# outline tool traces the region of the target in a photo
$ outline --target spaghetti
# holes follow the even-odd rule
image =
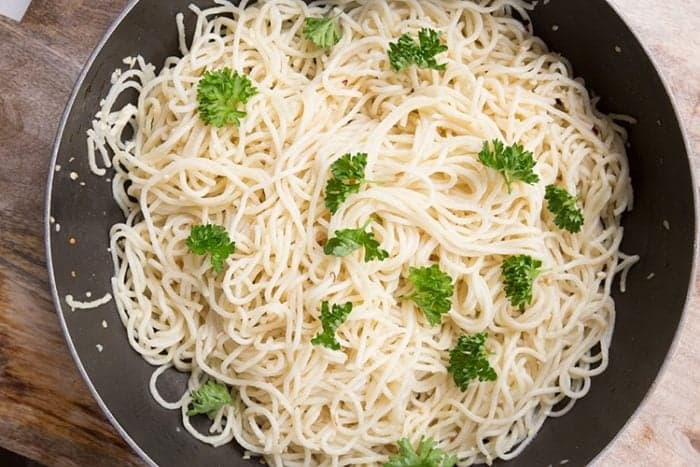
[[[511,15],[527,16],[526,2],[518,0],[469,1],[449,0],[336,1],[329,7],[292,0],[273,0],[236,6],[220,0],[210,9],[191,8],[197,19],[191,42],[186,40],[182,15],[177,16],[182,57],[169,57],[159,73],[141,57],[129,59],[127,69],[117,73],[88,134],[90,166],[100,176],[113,166],[113,192],[127,219],[110,230],[114,266],[113,295],[132,347],[157,368],[150,387],[164,407],[181,410],[186,428],[199,439],[216,446],[235,440],[248,451],[264,456],[270,465],[381,465],[394,453],[398,437],[432,437],[462,465],[515,457],[535,435],[547,417],[563,415],[589,390],[591,378],[606,369],[615,315],[611,289],[614,276],[637,260],[618,251],[623,233],[619,216],[633,205],[622,128],[597,110],[582,81],[572,78],[571,66]],[[249,100],[240,128],[205,126],[197,112],[197,83],[205,71],[226,67],[245,73],[260,91]],[[218,411],[209,434],[197,433],[186,414],[190,391],[174,402],[165,401],[156,390],[156,378],[169,367],[191,373],[189,390],[212,378],[231,386],[237,402]],[[440,326],[430,327],[410,302],[398,300],[410,290],[403,279],[409,267],[437,264],[455,280],[453,305]],[[499,377],[495,382],[474,382],[461,392],[446,370],[449,349],[461,333],[488,332],[489,359]],[[406,32],[414,34],[423,27],[439,30],[449,50],[440,56],[445,72],[412,67],[399,74],[388,65],[387,45]],[[481,165],[477,155],[485,139],[520,143],[534,153],[540,184],[515,183],[509,193],[501,176]],[[342,153],[367,152],[367,177],[380,182],[352,195],[332,217],[323,204],[323,188],[332,162]],[[502,259],[521,253],[541,259],[545,271],[537,281],[531,305],[522,313],[508,304],[500,278]],[[384,261],[363,262],[359,254],[340,259],[322,253],[329,231],[360,226],[372,216],[374,232],[390,256]],[[185,243],[193,224],[224,225],[238,247],[221,274],[214,273],[205,258],[190,254]],[[544,187],[552,182],[578,194],[586,221],[578,234],[555,228],[543,201]],[[337,332],[342,352],[309,344],[319,327],[320,301],[354,302],[353,311]],[[343,38],[329,51],[319,49],[302,36],[305,17],[337,15]],[[138,102],[115,109],[116,99],[129,89],[138,92]]]

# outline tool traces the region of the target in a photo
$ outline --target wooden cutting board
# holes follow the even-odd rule
[[[63,107],[84,61],[127,0],[34,0],[21,25],[0,17],[0,435],[0,446],[51,466],[143,465],[103,416],[87,390],[66,348],[49,294],[43,242],[43,213],[44,191],[52,143]],[[700,326],[700,295],[695,293],[674,353],[647,403],[615,442],[598,460],[598,465],[655,465],[672,466],[700,465],[700,353],[696,352]],[[638,35],[668,79],[692,146],[694,167],[700,167],[700,55],[700,0],[611,0]]]

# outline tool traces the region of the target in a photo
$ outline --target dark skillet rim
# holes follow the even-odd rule
[[[44,217],[44,241],[46,253],[46,263],[51,294],[65,340],[76,365],[91,394],[106,417],[116,430],[141,459],[151,466],[158,466],[120,424],[101,397],[92,382],[76,349],[65,319],[61,301],[58,293],[53,265],[51,243],[51,227],[50,223],[52,191],[58,153],[67,121],[72,110],[79,90],[99,54],[116,29],[140,0],[131,0],[106,31],[84,65],[64,109],[52,149],[46,186]],[[668,368],[670,360],[678,350],[680,330],[685,326],[689,316],[688,308],[695,289],[695,281],[698,271],[698,236],[700,232],[700,205],[700,195],[696,189],[697,177],[690,162],[691,150],[687,132],[679,113],[676,98],[671,91],[669,81],[644,43],[630,26],[625,18],[613,4],[607,3],[612,12],[620,19],[642,49],[662,82],[662,88],[670,102],[679,127],[689,165],[692,188],[694,219],[694,236],[692,248],[693,252],[691,271],[682,313],[672,341],[667,351],[661,366],[642,400],[623,426],[603,448],[595,456],[589,464],[594,463],[610,450],[612,445],[639,415],[648,403],[651,395],[655,390]]]
[[[46,187],[44,221],[44,235],[46,254],[46,261],[52,298],[57,312],[63,334],[74,361],[91,394],[106,417],[120,435],[142,460],[150,466],[158,467],[156,463],[150,457],[131,437],[115,417],[94,386],[84,366],[75,346],[65,319],[61,300],[58,294],[52,256],[51,241],[51,227],[50,222],[52,193],[55,170],[58,154],[66,124],[75,102],[79,90],[83,83],[88,72],[92,67],[97,57],[118,27],[140,0],[130,0],[129,4],[125,7],[104,34],[84,65],[75,83],[62,115],[53,146]]]
[[[691,270],[682,312],[672,340],[661,365],[654,379],[637,407],[617,433],[597,455],[589,462],[590,466],[602,458],[611,448],[614,443],[647,406],[651,396],[658,387],[663,375],[667,372],[670,361],[677,351],[679,346],[681,329],[685,326],[689,318],[688,308],[695,292],[695,282],[698,272],[698,258],[699,250],[698,237],[700,233],[700,205],[700,194],[696,188],[699,176],[694,172],[691,160],[692,154],[687,131],[679,112],[676,97],[671,90],[670,82],[665,73],[660,67],[648,48],[615,5],[610,2],[605,3],[622,22],[639,45],[652,65],[662,84],[662,88],[670,103],[679,128],[688,163],[692,193],[694,222]],[[614,331],[612,343],[614,346]],[[634,189],[634,180],[632,184]]]

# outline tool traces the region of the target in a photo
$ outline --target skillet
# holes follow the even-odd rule
[[[681,320],[693,272],[696,220],[693,184],[684,137],[668,91],[638,40],[606,0],[553,0],[545,5],[541,2],[530,15],[535,32],[553,49],[571,60],[576,75],[584,77],[588,87],[601,97],[600,110],[633,115],[638,122],[628,127],[630,170],[635,193],[634,210],[622,218],[625,231],[622,251],[641,255],[641,261],[630,271],[625,294],[614,288],[617,315],[608,370],[593,379],[591,390],[566,416],[547,420],[534,441],[513,462],[497,461],[498,465],[545,466],[567,460],[570,466],[586,465],[605,448],[629,420],[651,388],[670,349]],[[94,310],[72,312],[64,300],[68,293],[80,298],[89,290],[95,298],[110,292],[111,262],[108,251],[109,226],[124,219],[112,198],[110,182],[91,175],[87,164],[85,135],[100,99],[106,95],[113,69],[123,67],[122,58],[139,54],[158,67],[167,56],[178,54],[175,14],[184,11],[191,27],[193,18],[186,8],[192,1],[203,8],[214,3],[208,0],[134,0],[129,4],[94,51],[77,82],[62,119],[56,139],[47,188],[46,215],[47,262],[55,305],[69,348],[90,390],[112,424],[147,464],[169,466],[258,466],[258,460],[243,460],[242,450],[233,443],[216,449],[195,440],[181,426],[179,411],[166,411],[153,400],[147,387],[153,369],[130,348],[113,301]],[[172,371],[159,380],[161,393],[174,399],[183,391],[186,378]],[[70,172],[78,173],[85,186],[71,179]],[[49,217],[62,225],[57,233]]]

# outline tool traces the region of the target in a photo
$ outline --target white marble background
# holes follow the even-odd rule
[[[0,14],[8,17],[17,21],[21,20],[28,7],[32,0],[0,0]]]

